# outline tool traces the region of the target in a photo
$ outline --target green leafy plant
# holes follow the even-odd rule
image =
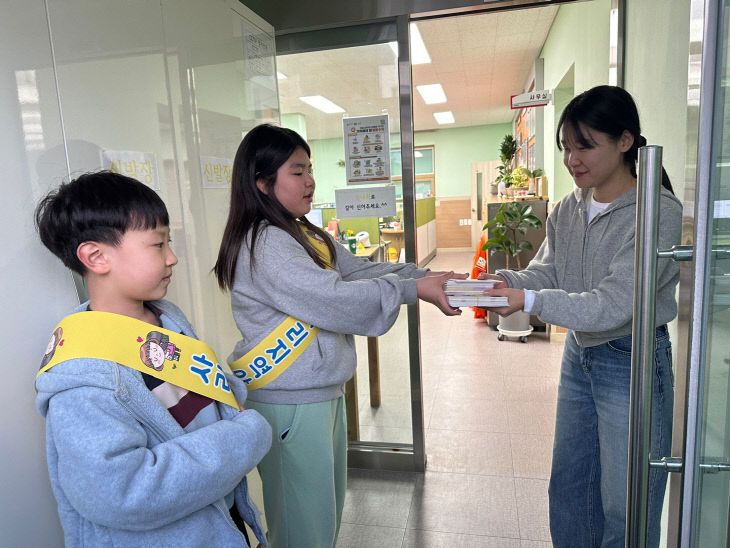
[[[504,137],[500,145],[500,159],[502,163],[498,168],[498,176],[491,184],[497,186],[500,182],[504,182],[506,187],[512,186],[512,174],[514,158],[517,146],[516,142],[511,134],[504,135]]]
[[[542,176],[543,172],[542,168],[539,168],[539,167],[532,171],[528,171],[529,175],[530,178],[534,179]]]
[[[510,269],[510,257],[515,258],[518,271],[522,268],[520,257],[521,251],[534,249],[532,245],[528,240],[520,239],[520,235],[526,234],[529,229],[538,229],[542,228],[542,222],[532,212],[532,207],[528,204],[517,202],[505,202],[500,208],[495,217],[484,225],[483,230],[492,229],[492,237],[487,240],[483,246],[483,250],[489,250],[490,254],[504,253],[506,261],[506,268]]]

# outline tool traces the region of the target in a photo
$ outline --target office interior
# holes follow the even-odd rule
[[[685,243],[700,242],[702,211],[716,211],[725,196],[723,149],[725,32],[707,33],[726,18],[725,8],[710,0],[639,0],[528,1],[420,0],[408,3],[181,0],[116,2],[79,0],[8,1],[3,5],[0,152],[6,172],[2,220],[5,236],[2,276],[9,313],[2,322],[8,354],[1,391],[4,404],[0,533],[9,545],[60,546],[63,538],[45,468],[43,420],[35,410],[32,385],[40,352],[55,324],[84,298],[84,286],[41,246],[31,221],[34,204],[45,192],[79,172],[135,163],[138,177],[157,190],[170,209],[173,246],[180,259],[168,296],[187,313],[203,339],[225,356],[239,336],[231,319],[230,304],[211,276],[229,200],[225,176],[242,135],[259,122],[280,124],[300,132],[310,143],[317,189],[314,219],[326,227],[336,215],[335,190],[347,188],[342,118],[387,114],[396,215],[339,220],[338,228],[366,234],[378,260],[407,260],[435,270],[470,271],[490,203],[502,203],[490,193],[503,136],[520,134],[520,165],[543,169],[544,185],[534,202],[548,209],[574,188],[553,138],[562,107],[577,93],[599,84],[620,84],[635,96],[648,142],[663,146],[663,163],[685,208]],[[550,546],[546,497],[563,332],[556,326],[540,326],[525,340],[498,340],[493,324],[466,309],[459,318],[445,318],[428,305],[404,306],[392,331],[376,339],[358,338],[358,374],[348,388],[351,466],[339,546]],[[685,454],[691,405],[701,410],[695,440],[697,468],[707,455],[719,466],[730,459],[728,377],[723,348],[728,326],[722,311],[696,316],[697,302],[713,302],[715,284],[700,299],[695,261],[683,263],[679,319],[669,327],[675,347],[676,406],[673,454]],[[665,503],[662,543],[667,546],[721,546],[728,534],[728,478],[721,471],[712,475],[672,474]],[[551,90],[553,99],[545,106],[511,110],[509,97],[534,90]],[[704,392],[693,400],[688,366],[698,343]],[[299,98],[323,95],[340,109],[326,114]],[[430,104],[417,88],[439,83],[446,97]],[[708,151],[713,169],[704,195],[697,179]],[[417,58],[415,36],[420,36],[430,60]],[[708,220],[711,234],[723,236],[723,223]],[[250,479],[260,507],[260,489],[255,471]],[[710,130],[702,125],[702,107],[709,108]],[[433,114],[451,112],[453,119],[440,124]]]

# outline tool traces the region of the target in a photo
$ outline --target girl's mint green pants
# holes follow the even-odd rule
[[[271,548],[327,548],[335,546],[342,516],[346,487],[346,469],[347,447],[344,396],[332,401],[309,404],[270,404],[248,401],[245,406],[255,409],[267,419],[273,430],[273,439],[271,449],[259,464],[258,469],[262,480],[265,512]]]

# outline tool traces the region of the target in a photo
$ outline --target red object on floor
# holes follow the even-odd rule
[[[482,249],[488,238],[487,231],[483,231],[479,240],[473,260],[473,266],[471,272],[470,279],[476,279],[480,273],[487,271],[487,252]],[[481,308],[471,307],[474,312],[474,319],[482,319],[486,318],[486,310]]]

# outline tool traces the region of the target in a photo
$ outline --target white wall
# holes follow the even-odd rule
[[[48,482],[45,460],[44,421],[35,409],[34,381],[49,334],[61,316],[78,303],[71,275],[40,245],[33,226],[32,213],[36,201],[44,191],[53,185],[50,173],[63,177],[66,171],[64,154],[51,158],[25,145],[41,142],[27,139],[41,138],[44,149],[51,149],[61,143],[58,106],[52,95],[45,107],[42,132],[36,131],[41,98],[34,97],[32,76],[48,76],[51,57],[43,1],[12,0],[4,2],[0,19],[0,133],[0,163],[3,167],[3,198],[0,202],[0,226],[3,248],[0,258],[0,286],[3,292],[4,313],[0,321],[5,357],[2,361],[3,381],[0,385],[0,421],[3,440],[0,450],[0,537],[5,546],[62,546],[63,539],[56,512],[56,504]],[[31,85],[17,86],[17,71],[27,71],[19,76],[31,80]]]
[[[220,292],[211,274],[227,213],[229,190],[203,188],[198,157],[209,156],[232,159],[244,132],[262,121],[278,121],[278,100],[272,48],[270,80],[258,73],[253,81],[246,61],[241,19],[232,7],[273,37],[273,30],[234,0],[125,0],[5,0],[0,19],[0,163],[3,167],[3,199],[0,205],[0,226],[3,230],[0,283],[4,294],[4,317],[0,320],[6,357],[2,364],[5,380],[0,385],[0,404],[3,440],[0,455],[0,543],[4,546],[62,546],[63,539],[45,465],[44,421],[35,409],[34,378],[53,326],[79,302],[71,274],[40,243],[33,227],[33,210],[39,198],[70,175],[101,168],[100,150],[121,150],[154,153],[159,173],[159,192],[170,210],[174,249],[180,258],[168,296],[184,309],[202,337],[225,359],[240,335],[233,322],[228,297]]]

